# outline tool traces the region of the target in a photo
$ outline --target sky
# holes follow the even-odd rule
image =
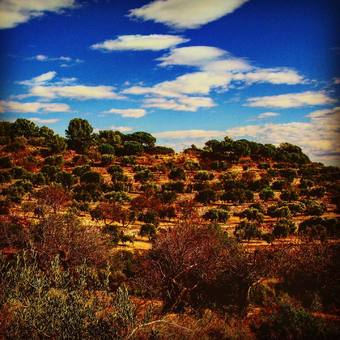
[[[77,117],[87,119],[96,130],[111,129],[129,133],[135,131],[148,131],[156,137],[158,144],[170,146],[180,150],[193,144],[201,146],[209,139],[220,139],[227,135],[235,139],[245,138],[259,142],[277,144],[288,142],[301,146],[312,160],[340,166],[340,110],[338,101],[340,80],[339,4],[337,0],[134,0],[94,0],[90,1],[72,0],[1,0],[0,5],[0,114],[2,120],[31,119],[41,126],[46,125],[63,136],[70,119]]]

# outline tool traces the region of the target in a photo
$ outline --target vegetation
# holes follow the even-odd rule
[[[284,143],[279,146],[226,138],[207,141],[202,149],[193,146],[182,153],[157,145],[155,137],[145,132],[124,133],[107,130],[96,132],[86,120],[76,118],[70,121],[65,138],[57,135],[47,127],[39,127],[25,119],[0,123],[0,302],[0,335],[6,339],[245,339],[334,339],[339,337],[339,249],[340,225],[339,218],[340,172],[338,168],[311,162],[298,146]]]

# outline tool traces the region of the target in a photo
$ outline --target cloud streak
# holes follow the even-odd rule
[[[60,103],[52,103],[30,102],[25,102],[25,103],[13,101],[0,101],[0,112],[7,112],[28,113],[32,113],[55,112],[70,112],[70,106],[66,104]]]
[[[130,17],[145,20],[150,20],[168,25],[175,28],[184,29],[194,29],[213,21],[233,12],[244,4],[247,0],[196,0],[157,0],[139,8],[132,9],[129,14]]]
[[[287,108],[295,108],[307,106],[311,106],[331,104],[335,102],[335,100],[329,97],[325,92],[321,91],[305,91],[307,92],[295,93],[291,93],[271,96],[257,97],[248,98],[246,106],[253,107],[257,107],[280,108],[284,109]]]
[[[2,0],[0,3],[0,29],[6,29],[13,28],[34,18],[42,16],[45,12],[60,13],[66,9],[74,8],[76,4],[76,0],[7,0]]]
[[[144,109],[120,109],[112,108],[112,109],[105,111],[102,113],[109,114],[116,114],[126,118],[140,118],[146,115],[146,110]]]
[[[100,43],[93,44],[90,49],[105,51],[127,51],[131,50],[136,51],[146,51],[144,50],[158,51],[170,48],[188,41],[190,40],[184,38],[180,36],[172,35],[163,35],[159,34],[143,35],[123,35],[119,36],[114,40],[106,40]]]

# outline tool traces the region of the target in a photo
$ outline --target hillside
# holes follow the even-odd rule
[[[11,295],[3,294],[1,314],[7,329],[16,329],[4,334],[30,335],[53,334],[57,330],[45,329],[42,324],[33,332],[29,326],[24,334],[22,320],[35,320],[38,307],[46,317],[51,302],[39,307],[39,299],[34,297],[41,274],[46,281],[39,289],[45,292],[46,301],[56,300],[62,320],[70,318],[61,302],[65,301],[79,312],[90,298],[97,300],[80,319],[91,323],[93,332],[107,332],[109,338],[151,338],[153,331],[159,335],[172,333],[179,338],[227,338],[239,328],[240,338],[295,338],[300,330],[317,334],[324,338],[335,335],[338,306],[339,281],[335,272],[340,230],[340,169],[311,162],[298,146],[284,143],[279,146],[231,139],[227,136],[222,140],[209,140],[202,149],[193,146],[178,154],[168,147],[157,146],[155,137],[145,132],[124,133],[108,130],[95,133],[87,120],[71,119],[65,139],[46,127],[39,127],[24,118],[12,122],[0,122],[0,179],[2,191],[0,205],[0,244],[2,255],[2,285]],[[67,280],[83,302],[77,307],[65,285]],[[88,266],[83,287],[77,274],[82,266]],[[301,315],[297,325],[286,326],[284,320]],[[62,272],[64,283],[55,283],[56,265]],[[33,291],[18,292],[25,282],[31,282]],[[19,306],[32,293],[28,311]],[[142,321],[152,303],[154,310],[148,321]],[[26,276],[19,278],[14,275],[13,268]],[[27,273],[28,262],[37,274]],[[112,316],[112,307],[119,315],[119,321]],[[268,311],[274,315],[273,319],[268,318]],[[128,298],[127,287],[133,296]]]

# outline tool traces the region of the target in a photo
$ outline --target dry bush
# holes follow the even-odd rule
[[[65,207],[69,204],[70,199],[70,195],[68,191],[67,191],[59,185],[51,185],[41,189],[37,192],[36,196],[38,200],[38,204],[40,207],[44,207],[47,211],[52,209],[54,214],[61,209]]]
[[[59,255],[64,265],[68,267],[79,265],[85,261],[90,265],[94,265],[99,266],[105,263],[109,258],[110,254],[109,239],[97,228],[93,226],[83,226],[77,217],[71,214],[62,215],[60,214],[51,214],[41,219],[37,225],[33,228],[32,235],[33,241],[32,247],[39,255],[39,257],[43,262],[50,261],[57,255]]]
[[[212,305],[218,305],[234,303],[246,304],[247,290],[254,279],[251,271],[253,266],[249,261],[249,257],[236,242],[230,240],[216,227],[202,223],[195,225],[188,223],[184,223],[165,232],[159,234],[155,241],[151,250],[142,258],[137,275],[138,284],[146,294],[160,296],[164,302],[164,311],[180,311],[187,305],[197,306]]]

